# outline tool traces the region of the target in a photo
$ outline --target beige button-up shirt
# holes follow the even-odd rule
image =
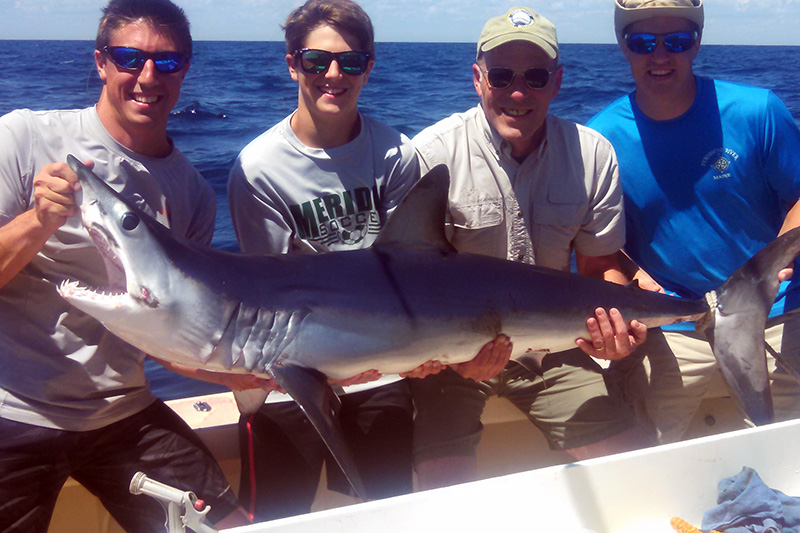
[[[622,189],[619,181],[617,160],[611,144],[596,131],[548,114],[544,139],[537,150],[520,163],[511,156],[511,148],[488,123],[480,105],[464,113],[455,114],[425,129],[413,139],[423,174],[437,164],[445,164],[451,173],[448,237],[459,251],[482,254],[569,271],[572,249],[588,256],[611,255],[622,247],[625,238]]]

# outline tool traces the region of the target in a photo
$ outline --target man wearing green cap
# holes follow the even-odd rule
[[[611,145],[594,131],[548,114],[549,105],[560,89],[564,69],[558,65],[558,44],[554,25],[533,10],[520,7],[487,21],[480,37],[472,78],[481,103],[470,111],[453,115],[422,131],[414,140],[423,171],[443,162],[451,172],[449,238],[458,251],[482,254],[569,271],[572,250],[576,251],[578,271],[583,274],[617,282],[625,282],[615,255],[624,243],[622,200],[615,155]],[[411,382],[416,410],[414,442],[416,468],[420,489],[475,479],[475,453],[481,432],[480,417],[488,395],[505,395],[543,431],[551,446],[581,459],[647,445],[647,436],[636,426],[629,408],[605,385],[603,369],[587,354],[610,359],[626,356],[647,335],[645,327],[635,322],[630,329],[616,310],[600,310],[588,322],[592,341],[577,341],[582,348],[554,354],[534,353],[509,363],[510,341],[503,336],[488,344],[474,361],[453,366],[438,375]]]
[[[615,0],[615,32],[621,49],[630,66],[637,90],[609,105],[588,123],[608,138],[616,148],[624,191],[627,234],[625,251],[641,269],[635,274],[643,287],[695,299],[716,288],[745,261],[775,237],[800,224],[800,132],[788,110],[772,91],[695,76],[692,64],[698,52],[704,24],[703,0]],[[651,380],[642,395],[646,412],[662,443],[681,439],[711,382],[721,376],[707,341],[695,331],[692,323],[662,328],[669,348],[655,351],[648,346],[662,336],[652,333],[641,351],[647,353]],[[782,369],[775,370],[775,360],[769,357],[774,405],[777,419],[793,418],[800,414],[800,385]],[[782,326],[770,327],[766,333],[767,341],[777,354],[797,354],[800,324],[795,317]],[[798,307],[799,292],[795,282],[785,281],[771,314],[775,317]]]

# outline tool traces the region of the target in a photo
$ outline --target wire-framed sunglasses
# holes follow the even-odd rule
[[[305,48],[296,50],[293,53],[294,58],[299,64],[303,71],[310,74],[320,74],[326,72],[335,58],[341,70],[345,73],[352,76],[361,75],[365,73],[368,67],[371,55],[362,51],[350,51],[334,53],[329,51]]]
[[[517,74],[515,71],[507,67],[493,67],[488,70],[482,70],[486,75],[489,86],[495,89],[504,89],[510,86],[513,82]],[[525,70],[522,74],[523,78],[527,86],[532,89],[537,90],[544,88],[549,82],[550,78],[554,71],[549,71],[544,68],[532,68]]]
[[[640,33],[629,33],[624,35],[624,39],[627,47],[630,51],[639,54],[650,54],[654,52],[659,39],[662,39],[666,50],[671,53],[681,53],[689,50],[696,44],[698,37],[698,31],[681,31],[664,34]]]
[[[116,65],[122,69],[127,70],[138,70],[143,67],[147,60],[153,60],[156,70],[162,73],[167,74],[178,72],[189,62],[189,57],[177,52],[170,51],[150,53],[134,48],[126,47],[104,46],[101,50],[107,54]]]

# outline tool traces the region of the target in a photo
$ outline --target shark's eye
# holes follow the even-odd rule
[[[130,231],[136,228],[140,221],[139,217],[136,214],[128,212],[123,215],[122,220],[122,226],[126,231]]]

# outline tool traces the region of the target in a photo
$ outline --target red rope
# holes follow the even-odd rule
[[[256,475],[254,461],[254,449],[252,425],[254,418],[254,414],[250,414],[246,425],[248,440],[249,479],[250,491],[249,517],[252,522],[254,519],[256,496]]]

